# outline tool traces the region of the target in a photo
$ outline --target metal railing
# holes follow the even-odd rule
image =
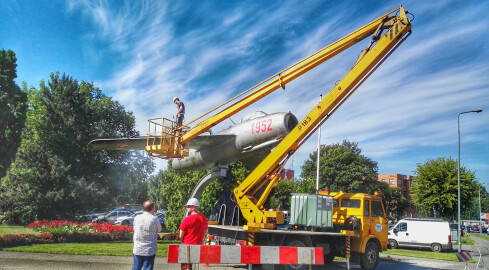
[[[187,129],[179,125],[174,121],[164,118],[148,119],[148,128],[146,150],[150,156],[162,158],[178,158],[187,157],[189,154],[189,143],[180,144],[181,138]]]

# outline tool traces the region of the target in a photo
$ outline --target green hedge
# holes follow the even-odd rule
[[[119,232],[105,233],[58,233],[54,234],[47,232],[42,233],[38,235],[28,234],[18,234],[20,235],[7,234],[0,238],[0,247],[10,247],[30,245],[34,244],[57,243],[86,243],[103,242],[121,240],[128,240],[132,238],[132,233],[125,231],[117,231]]]

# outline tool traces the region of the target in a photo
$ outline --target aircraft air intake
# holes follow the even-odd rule
[[[297,118],[291,113],[287,113],[284,118],[285,129],[289,132],[294,128],[297,126],[298,122]]]

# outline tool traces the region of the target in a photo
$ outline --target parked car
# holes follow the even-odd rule
[[[165,212],[161,211],[163,212],[157,212],[156,211],[155,216],[159,218],[162,229],[164,228],[165,220],[164,215],[166,211]]]
[[[133,214],[134,215],[128,216],[119,217],[115,220],[114,225],[118,225],[133,226],[134,220],[134,218],[138,215],[143,213],[143,211],[138,211]],[[164,212],[156,212],[154,215],[158,218],[162,227],[163,229],[164,227],[165,221],[164,216]]]
[[[76,221],[81,222],[88,222],[92,221],[98,217],[101,216],[106,215],[108,212],[103,209],[94,209],[83,215],[78,216],[76,217]]]
[[[472,225],[471,230],[472,231],[480,232],[479,231],[479,226],[477,225]]]
[[[129,216],[127,216],[119,217],[115,220],[114,225],[118,225],[133,226],[134,218],[136,216],[143,213],[143,211],[136,211],[135,213]]]
[[[432,251],[437,252],[444,250],[451,250],[452,248],[451,233],[448,221],[432,219],[413,219],[407,218],[399,221],[388,233],[388,243],[389,247],[394,249],[399,246],[430,247]]]
[[[137,212],[135,211],[142,211],[143,209],[142,204],[124,204],[126,205],[122,206],[121,207],[131,211]]]
[[[114,210],[103,216],[98,217],[93,220],[93,222],[103,223],[107,222],[112,223],[116,222],[115,221],[118,217],[131,216],[133,213],[127,210]]]
[[[482,227],[482,233],[487,233],[487,227],[483,226]]]

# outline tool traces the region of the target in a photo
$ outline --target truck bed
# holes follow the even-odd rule
[[[235,226],[213,225],[208,225],[208,233],[211,235],[215,235],[227,237],[237,239],[244,240],[248,239],[248,231],[244,230],[241,226]],[[257,235],[262,234],[267,234],[298,235],[296,236],[305,235],[316,236],[320,237],[322,236],[339,237],[341,238],[346,237],[344,234],[336,232],[319,232],[302,230],[284,229],[274,229],[276,230],[268,229],[261,229],[260,232],[256,233]]]

